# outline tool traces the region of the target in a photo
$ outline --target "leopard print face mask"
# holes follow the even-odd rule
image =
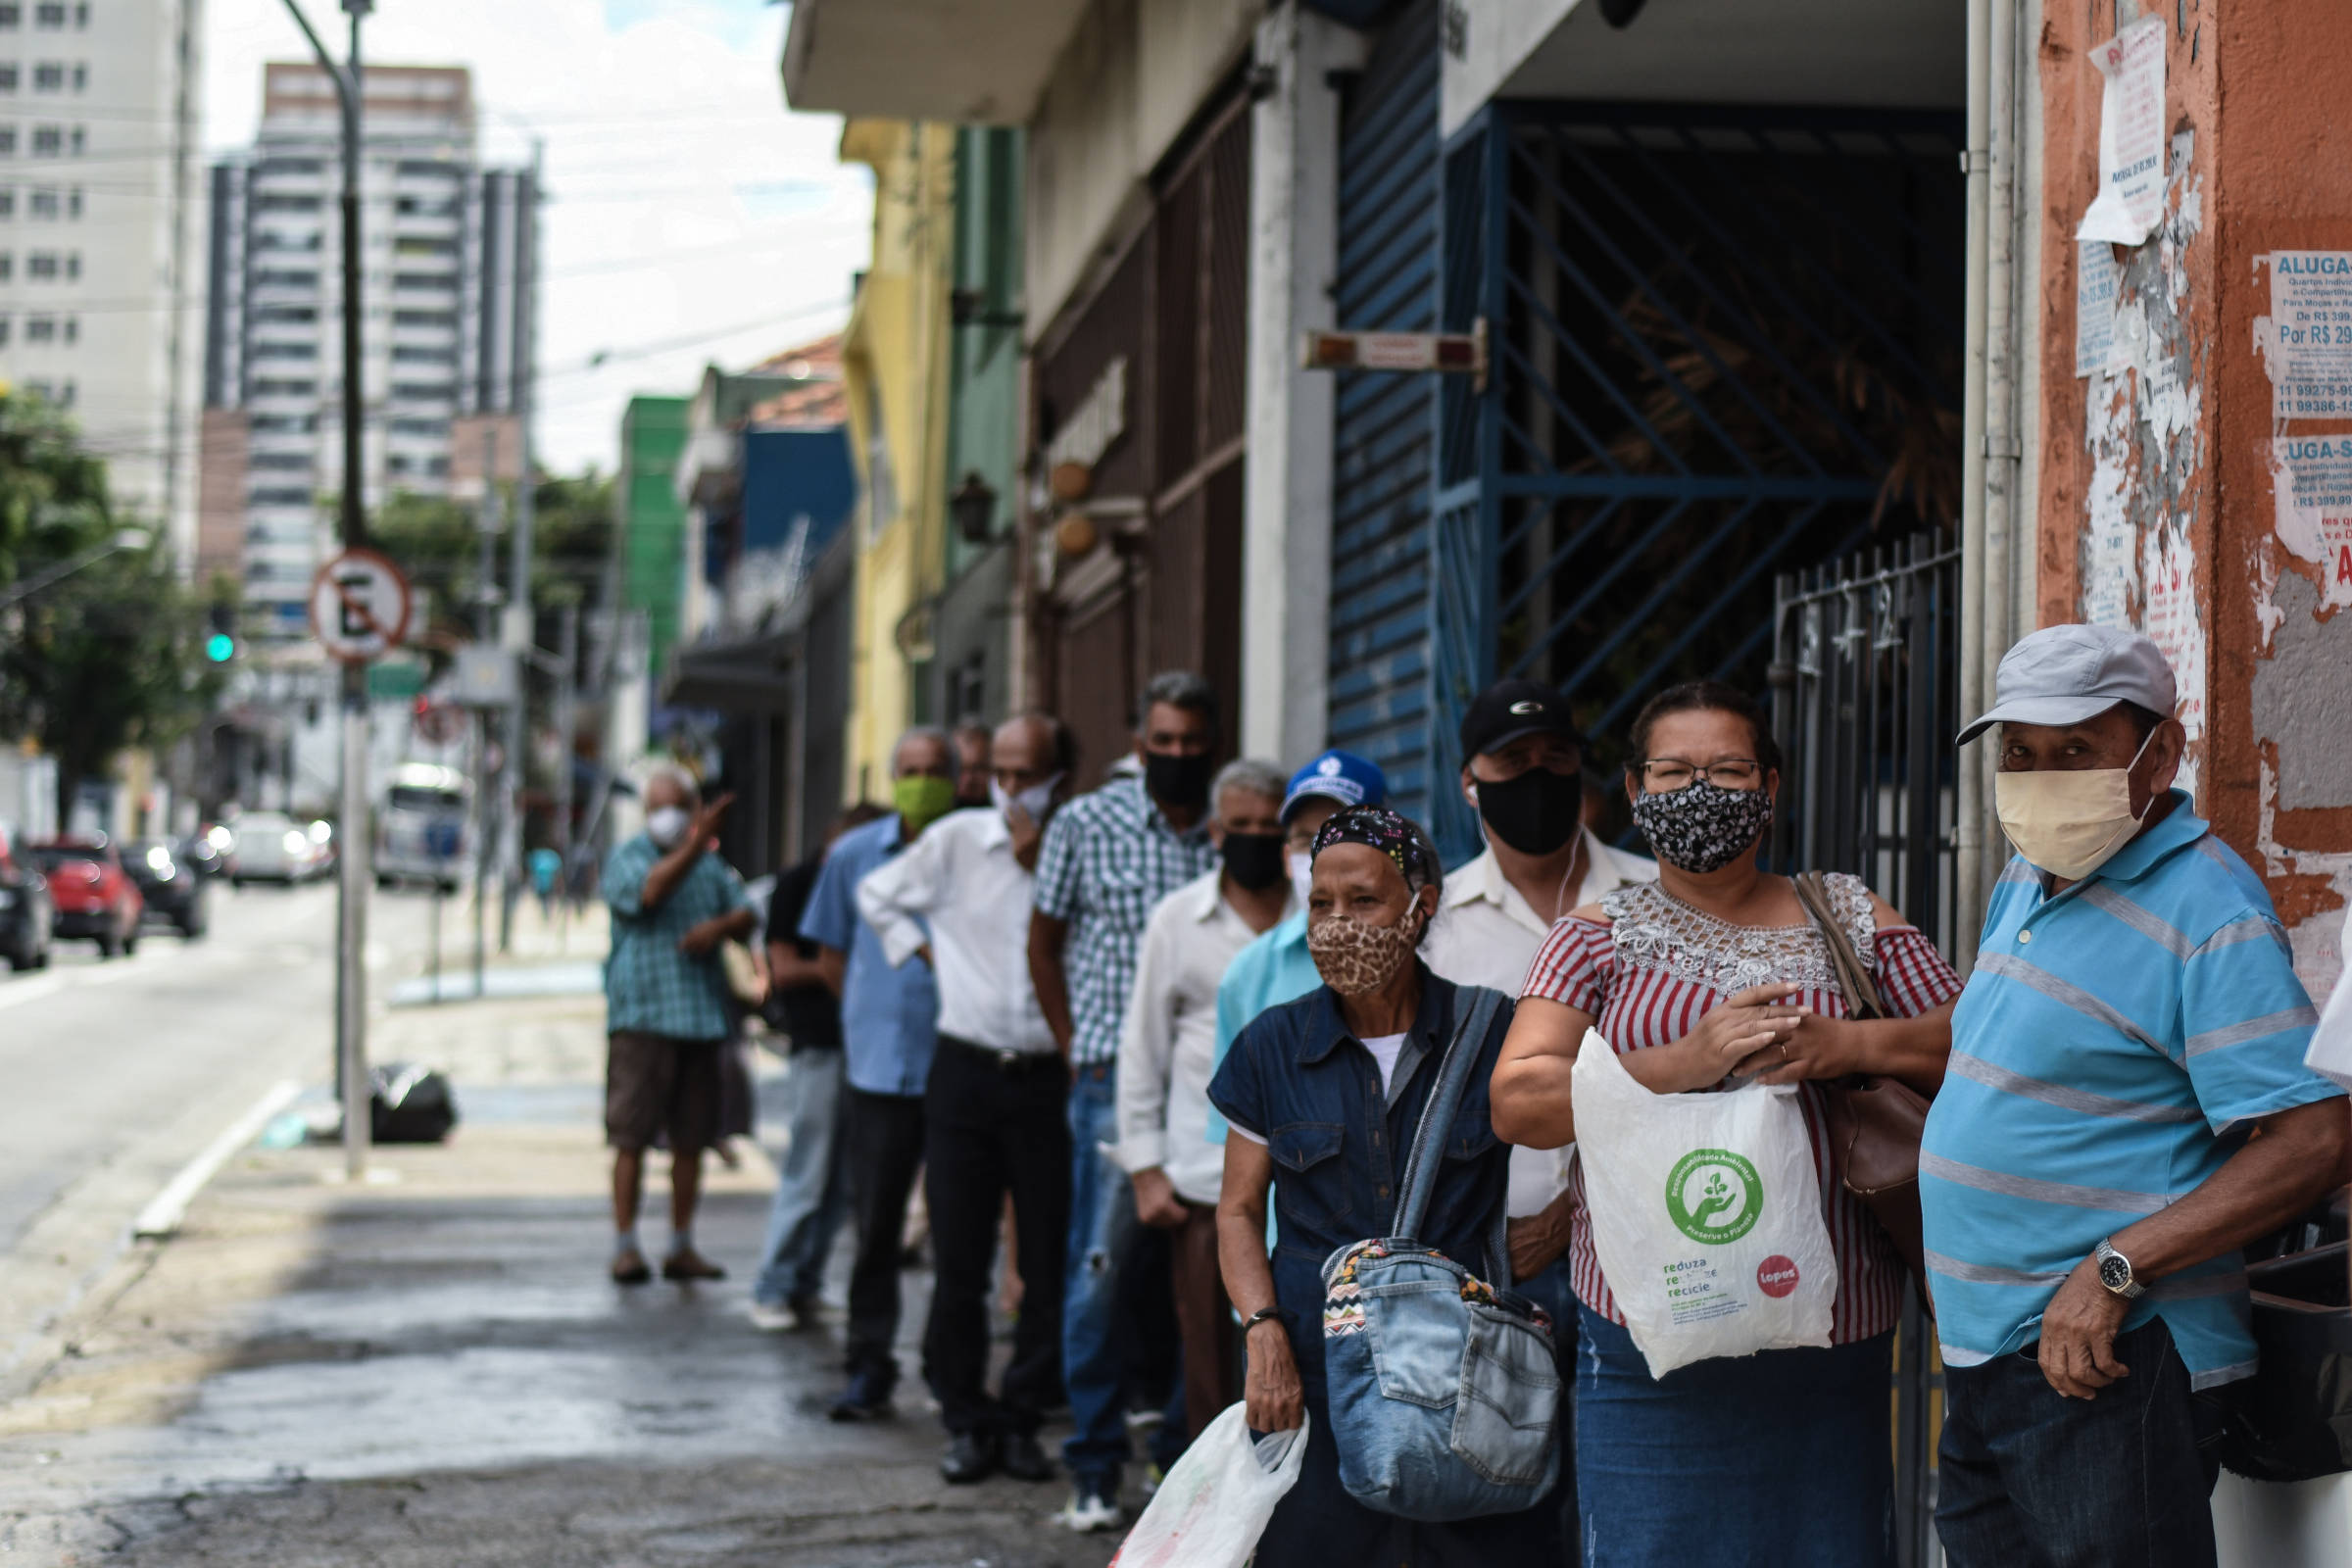
[[[1383,988],[1412,959],[1426,921],[1418,902],[1399,923],[1377,925],[1332,915],[1310,923],[1307,933],[1307,948],[1320,976],[1336,993],[1350,997],[1370,994]]]

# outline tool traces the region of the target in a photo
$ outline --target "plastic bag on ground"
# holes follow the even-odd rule
[[[1796,1087],[1753,1085],[1723,1092],[1656,1095],[1636,1081],[1597,1031],[1588,1031],[1572,1073],[1578,1148],[1595,1250],[1603,1276],[1654,1378],[1700,1359],[1829,1344],[1838,1277]]]
[[[1306,1446],[1307,1427],[1268,1435],[1253,1442],[1247,1426],[1245,1403],[1236,1401],[1214,1418],[1171,1468],[1112,1560],[1112,1568],[1246,1568],[1276,1505],[1299,1478]]]

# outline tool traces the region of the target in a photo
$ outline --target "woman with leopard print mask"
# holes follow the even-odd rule
[[[1306,942],[1324,985],[1296,1001],[1266,1009],[1241,1031],[1211,1083],[1208,1098],[1230,1123],[1218,1222],[1220,1265],[1232,1303],[1245,1322],[1247,1419],[1255,1432],[1291,1430],[1311,1414],[1301,1477],[1277,1507],[1254,1554],[1259,1568],[1310,1568],[1330,1561],[1444,1568],[1563,1561],[1556,1508],[1547,1500],[1518,1512],[1443,1524],[1409,1521],[1363,1506],[1342,1486],[1324,1384],[1323,1262],[1336,1249],[1392,1230],[1405,1157],[1454,1025],[1477,993],[1431,973],[1416,953],[1437,906],[1442,874],[1435,849],[1419,826],[1388,809],[1354,807],[1333,815],[1314,840]],[[1509,1149],[1494,1136],[1486,1088],[1509,1022],[1505,1000],[1485,1039],[1444,1145],[1440,1170],[1419,1236],[1438,1250],[1491,1274],[1488,1247],[1505,1204]],[[1277,1223],[1272,1256],[1267,1250],[1269,1195]]]
[[[1907,1273],[1890,1237],[1839,1181],[1825,1129],[1823,1082],[1862,1074],[1890,1077],[1932,1096],[1942,1081],[1959,980],[1924,935],[1854,876],[1826,878],[1826,911],[1874,978],[1889,1017],[1850,1019],[1828,944],[1788,877],[1766,872],[1757,861],[1781,787],[1779,751],[1756,706],[1740,691],[1696,682],[1652,698],[1634,724],[1627,793],[1659,865],[1658,882],[1622,888],[1558,921],[1534,961],[1491,1091],[1500,1134],[1540,1149],[1565,1146],[1577,1135],[1570,1072],[1590,1028],[1618,1053],[1629,1074],[1655,1094],[1709,1092],[1751,1082],[1797,1083],[1838,1275],[1830,1346],[1699,1361],[1653,1381],[1622,1319],[1594,1250],[1580,1166],[1570,1188],[1566,1245],[1578,1299],[1577,1485],[1588,1560],[1644,1568],[1769,1563],[1781,1568],[1890,1568],[1889,1350]],[[1690,1499],[1705,1497],[1707,1528],[1693,1532]]]

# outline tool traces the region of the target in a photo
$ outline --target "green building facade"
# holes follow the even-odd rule
[[[622,420],[620,461],[615,490],[623,608],[645,612],[649,628],[649,667],[659,675],[679,633],[686,564],[686,510],[675,496],[674,475],[687,437],[689,398],[644,395],[631,398]]]

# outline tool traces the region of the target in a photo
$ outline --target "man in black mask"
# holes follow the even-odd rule
[[[1118,1482],[1130,1454],[1125,1422],[1127,1365],[1138,1323],[1120,1285],[1154,1249],[1144,1242],[1128,1178],[1102,1149],[1117,1143],[1115,1065],[1144,928],[1158,901],[1218,866],[1218,850],[1209,833],[1208,796],[1220,738],[1214,689],[1200,675],[1181,671],[1158,674],[1146,687],[1137,717],[1136,752],[1143,777],[1120,777],[1063,807],[1048,826],[1037,864],[1028,952],[1036,997],[1071,1073],[1069,1110],[1073,1165],[1063,1326],[1063,1370],[1075,1431],[1063,1448],[1074,1495],[1056,1522],[1083,1533],[1119,1525]]]
[[[1438,916],[1421,949],[1433,972],[1458,984],[1484,985],[1515,997],[1538,949],[1555,920],[1627,883],[1655,880],[1655,862],[1614,850],[1583,824],[1583,742],[1560,693],[1533,680],[1503,680],[1473,700],[1460,725],[1462,796],[1479,812],[1487,851],[1446,878]],[[1557,1322],[1575,1322],[1576,1302],[1565,1276],[1567,1150],[1543,1151],[1513,1149],[1507,1207],[1513,1259],[1521,1290],[1546,1306]],[[1578,1539],[1572,1483],[1554,1494],[1568,1520],[1568,1540]],[[1573,1356],[1575,1340],[1566,1336],[1563,1360]]]

